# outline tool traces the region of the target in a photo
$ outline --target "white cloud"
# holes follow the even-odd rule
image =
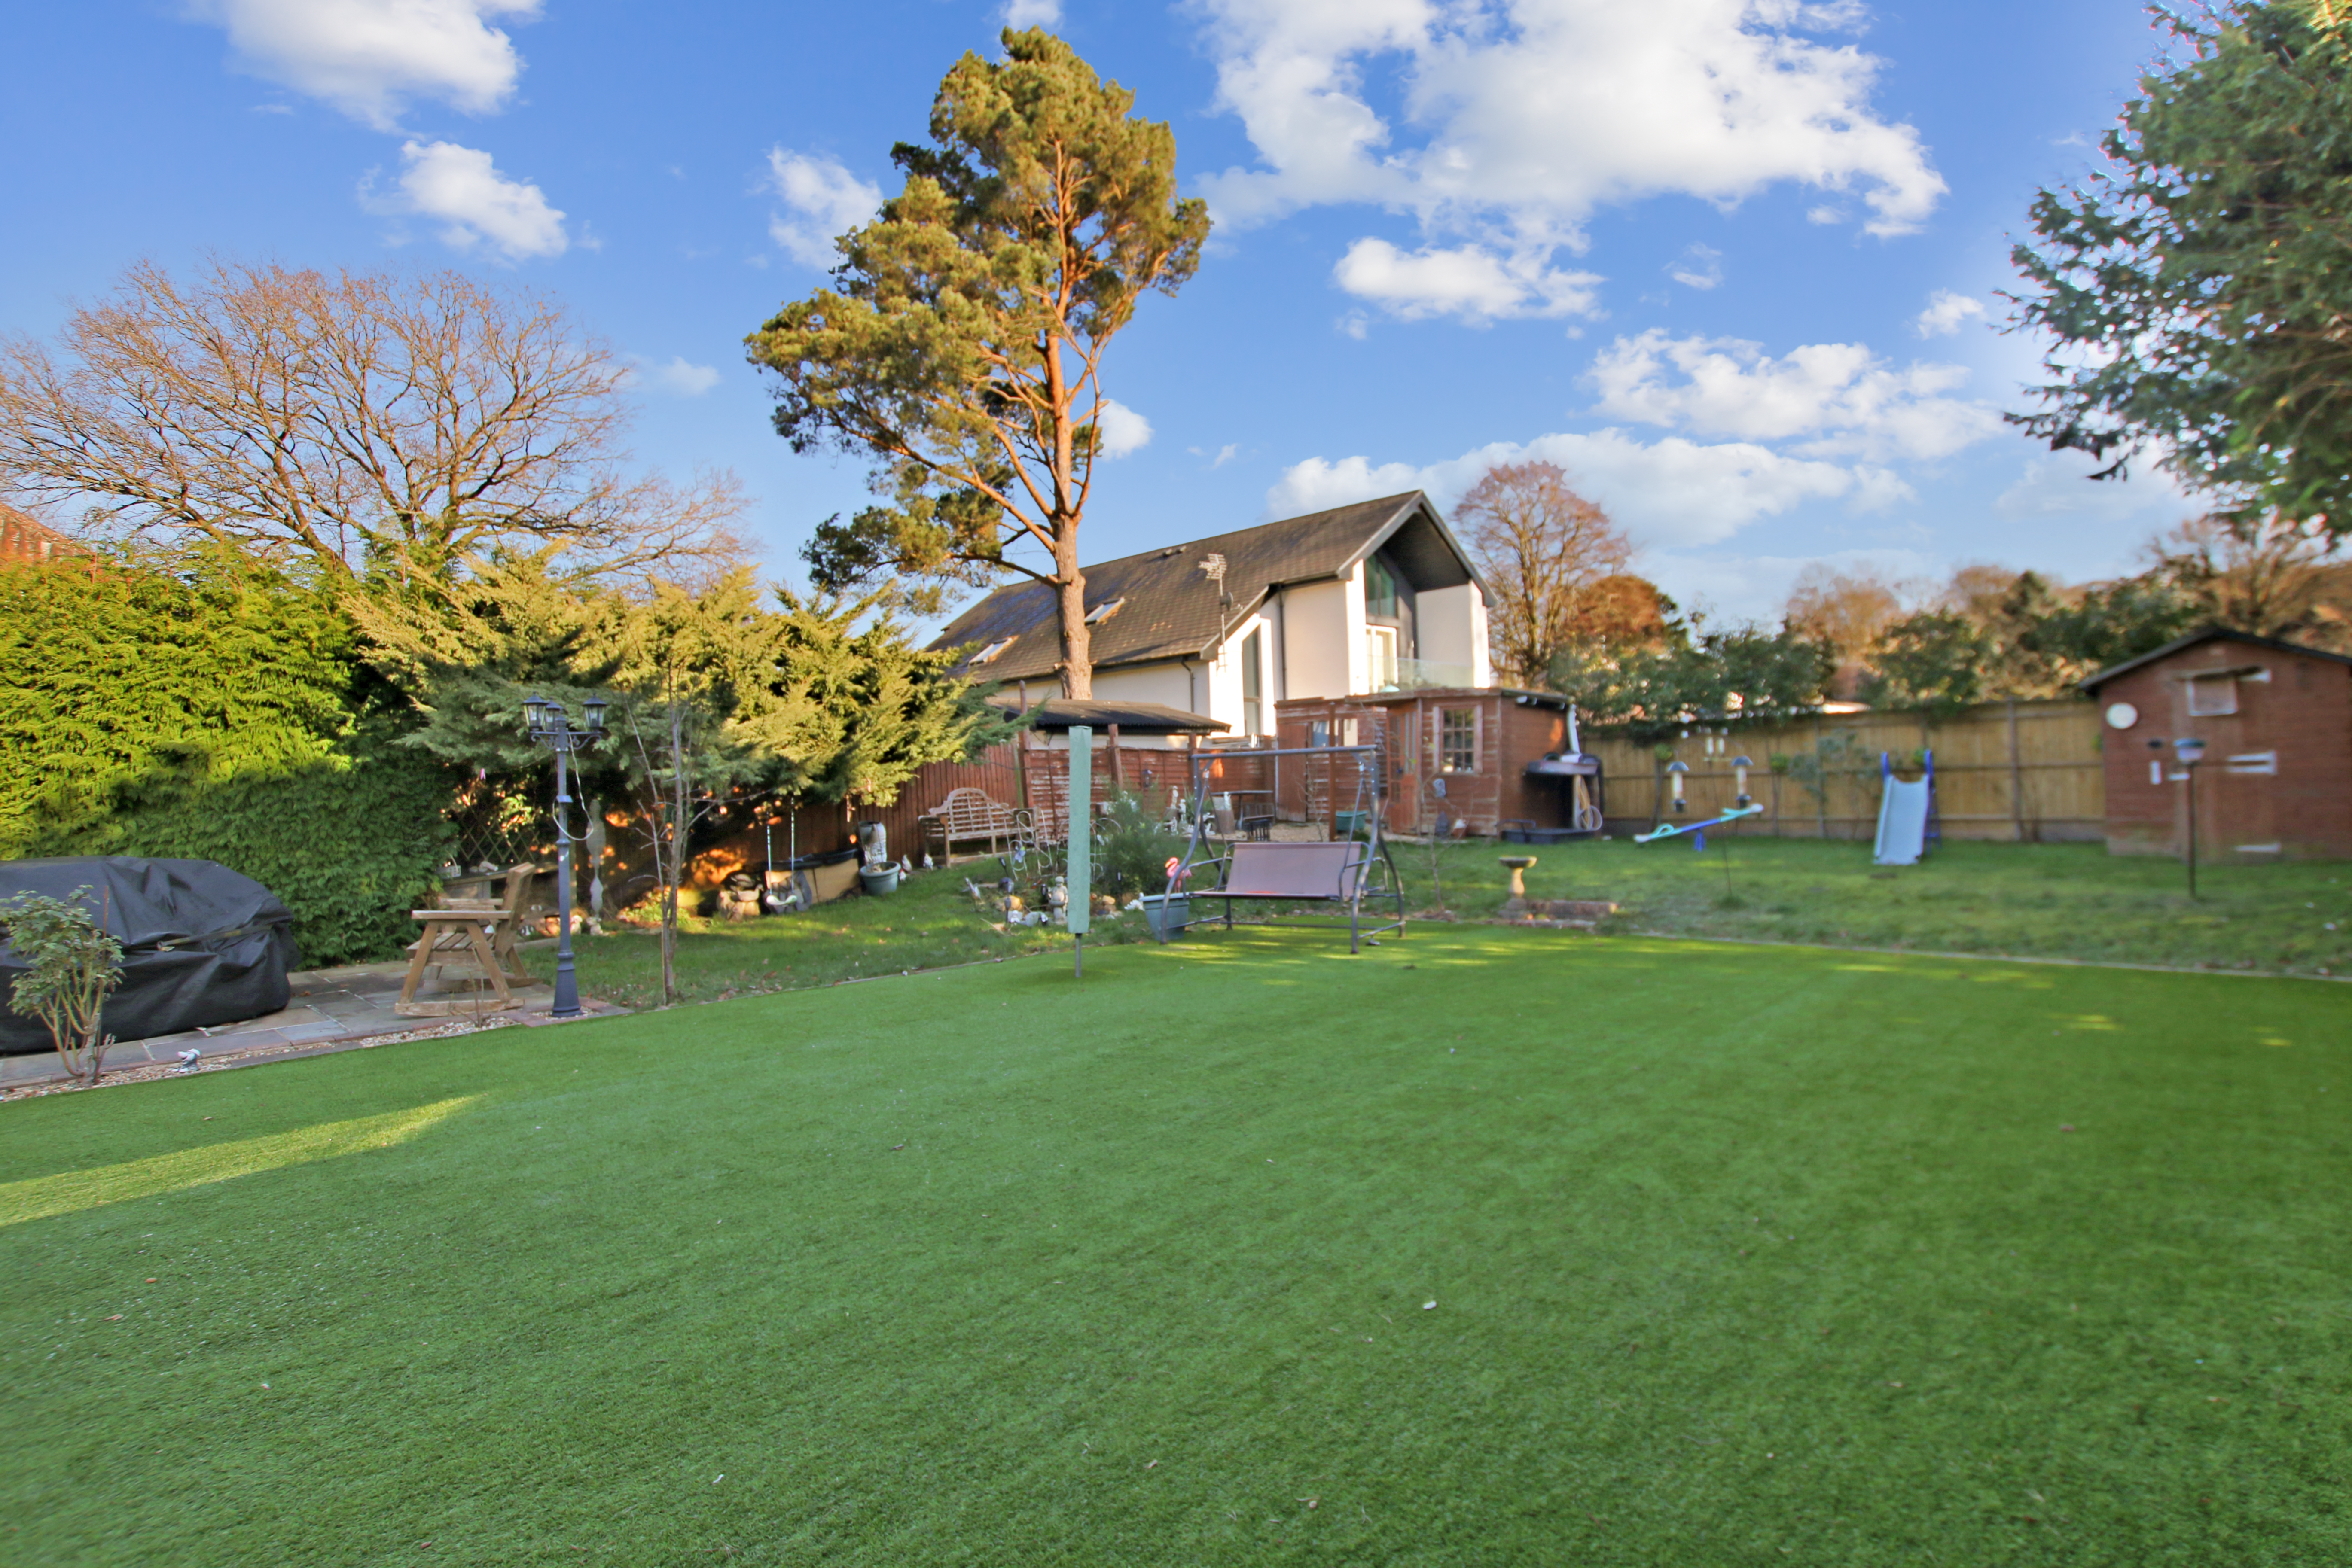
[[[1810,500],[1841,500],[1852,510],[1869,510],[1915,497],[1901,479],[1883,469],[1789,457],[1753,443],[1697,444],[1676,436],[1646,444],[1612,428],[1594,433],[1546,434],[1525,444],[1496,443],[1435,464],[1373,463],[1362,456],[1307,459],[1286,469],[1265,496],[1268,517],[1292,516],[1420,487],[1446,506],[1494,464],[1531,460],[1553,461],[1569,472],[1579,489],[1600,503],[1643,547],[1696,547],[1726,539],[1748,524]]]
[[[1018,28],[1057,26],[1062,19],[1060,0],[1007,0],[1003,12],[1004,26]]]
[[[485,241],[499,259],[512,261],[562,254],[570,243],[563,227],[564,213],[552,207],[536,184],[507,179],[495,169],[490,153],[444,141],[423,143],[410,140],[402,146],[403,168],[394,194],[379,198],[373,192],[373,175],[362,184],[362,202],[369,210],[389,215],[411,215],[442,222],[441,238],[455,248],[467,252]]]
[[[2089,475],[2111,464],[2113,458],[2095,459],[2078,452],[2065,451],[2026,459],[2016,481],[1995,499],[1995,511],[2008,518],[2063,517],[2118,522],[2146,515],[2152,520],[2173,521],[2207,509],[2210,503],[2197,502],[2146,452],[2132,457],[2126,479],[2095,481]]]
[[[1113,458],[1125,456],[1146,446],[1152,437],[1152,427],[1146,417],[1114,400],[1104,399],[1097,413],[1097,424],[1101,436],[1101,450],[1104,455]]]
[[[772,187],[790,211],[772,217],[769,233],[777,245],[802,264],[818,269],[831,269],[840,259],[834,243],[836,237],[872,220],[882,202],[879,187],[859,180],[836,160],[789,152],[779,145],[769,152]]]
[[[1861,201],[1869,232],[1889,236],[1918,228],[1947,188],[1913,128],[1879,118],[1869,103],[1879,62],[1855,48],[1807,35],[1857,19],[1854,7],[1799,6],[1781,0],[1664,0],[1640,6],[1612,0],[1204,0],[1222,106],[1239,115],[1262,162],[1211,175],[1202,185],[1222,222],[1247,225],[1315,204],[1365,203],[1415,215],[1426,235],[1463,236],[1515,257],[1582,246],[1586,221],[1602,205],[1675,193],[1727,206],[1779,183],[1794,183]],[[1396,78],[1402,107],[1392,117],[1375,107],[1365,80]],[[1813,215],[1842,216],[1825,203]]]
[[[1686,610],[1705,607],[1711,623],[1749,621],[1770,624],[1778,622],[1795,581],[1807,567],[1819,563],[1842,571],[1870,570],[1899,583],[1941,577],[1944,565],[1920,550],[1885,548],[1836,551],[1817,557],[1770,555],[1753,556],[1657,552],[1644,557],[1641,570]]]
[[[640,373],[662,390],[682,396],[700,396],[717,384],[721,376],[715,367],[696,365],[677,355],[663,365],[633,355],[641,371],[632,371],[633,378]]]
[[[1984,318],[1987,308],[1979,299],[1949,290],[1938,289],[1931,295],[1928,305],[1914,319],[1914,332],[1921,339],[1956,334],[1967,321]]]
[[[1476,325],[1502,317],[1581,315],[1593,309],[1596,274],[1547,270],[1541,251],[1527,251],[1504,259],[1476,245],[1403,253],[1384,240],[1367,237],[1355,242],[1334,267],[1334,278],[1344,291],[1377,303],[1405,319],[1451,314]]]
[[[1211,465],[1213,469],[1221,467],[1234,458],[1238,452],[1238,444],[1230,443],[1221,446]]]
[[[1706,245],[1693,244],[1664,269],[1675,281],[1702,291],[1714,289],[1722,283],[1721,252]]]
[[[433,99],[470,113],[492,113],[513,91],[521,63],[508,34],[489,25],[490,17],[533,18],[541,0],[199,0],[199,16],[224,27],[245,69],[322,100],[380,130],[393,130],[406,99]]]
[[[1755,343],[1732,339],[1672,339],[1656,328],[1636,337],[1619,339],[1597,357],[1591,375],[1601,392],[1598,413],[1712,435],[1767,441],[1810,437],[1797,451],[1808,455],[1859,455],[1877,458],[1930,459],[1948,455],[2000,431],[2000,414],[1989,405],[1940,396],[1969,380],[1966,368],[1946,364],[1915,364],[1901,371],[1888,368],[1860,343],[1802,346],[1775,361]]]

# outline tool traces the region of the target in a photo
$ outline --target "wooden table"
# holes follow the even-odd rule
[[[453,956],[470,963],[488,981],[496,996],[495,1008],[504,1010],[516,1005],[509,980],[526,982],[531,977],[526,973],[509,973],[495,949],[499,925],[513,919],[502,904],[488,900],[451,901],[467,906],[411,910],[411,917],[422,923],[424,928],[414,952],[394,1011],[408,1016],[442,1016],[452,1007],[452,1003],[415,1003],[414,998],[427,967],[438,967]]]

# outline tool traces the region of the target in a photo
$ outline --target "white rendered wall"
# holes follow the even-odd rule
[[[1190,681],[1183,667],[1173,662],[1108,670],[1097,669],[1092,682],[1095,700],[1161,704],[1183,711],[1212,711],[1204,708],[1195,710],[1194,695],[1206,698],[1209,682],[1199,664],[1193,666],[1195,674]]]
[[[1482,594],[1475,582],[1451,588],[1422,591],[1416,594],[1418,657],[1424,662],[1468,666],[1473,673],[1469,685],[1484,687],[1493,683],[1486,614]]]
[[[1346,619],[1344,636],[1348,665],[1348,683],[1343,691],[1348,695],[1373,690],[1364,592],[1365,566],[1360,561],[1341,584]]]
[[[1286,699],[1341,696],[1352,693],[1351,676],[1361,663],[1362,622],[1360,587],[1345,581],[1324,581],[1284,590],[1283,600],[1285,667],[1280,687]],[[1351,603],[1354,641],[1350,641]]]

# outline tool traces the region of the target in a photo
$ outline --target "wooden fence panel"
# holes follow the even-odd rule
[[[1947,837],[2016,841],[2095,841],[2105,838],[2104,776],[2098,712],[2089,702],[2063,700],[1982,703],[1938,722],[1916,713],[1871,711],[1809,716],[1780,723],[1727,726],[1695,725],[1669,742],[1674,758],[1686,763],[1685,820],[1701,820],[1732,805],[1737,790],[1731,758],[1751,758],[1750,793],[1768,809],[1759,831],[1784,836],[1866,839],[1875,832],[1882,752],[1891,754],[1901,775],[1917,777],[1916,753],[1934,751],[1940,826]],[[1644,829],[1660,810],[1672,815],[1655,745],[1596,727],[1584,730],[1585,747],[1601,758],[1607,776],[1611,831]],[[1770,764],[1774,756],[1815,762],[1818,771],[1810,780],[1802,768],[1776,773]]]

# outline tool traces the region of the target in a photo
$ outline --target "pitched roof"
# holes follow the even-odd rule
[[[2189,648],[2219,639],[2352,665],[2352,657],[2286,641],[2207,624],[2142,655],[2108,667],[2077,684],[2085,695],[2094,695],[2101,685],[2122,675]]]
[[[1089,612],[1116,602],[1118,608],[1093,625],[1092,653],[1097,669],[1161,660],[1204,657],[1228,629],[1248,614],[1273,588],[1341,576],[1420,517],[1429,528],[1412,530],[1414,546],[1405,565],[1428,588],[1476,580],[1465,555],[1423,492],[1413,491],[1171,546],[1083,568]],[[966,669],[992,680],[1052,677],[1061,659],[1055,590],[1045,583],[1026,582],[998,589],[962,612],[930,644],[936,649],[971,643],[979,651],[1007,643],[995,656]],[[1225,557],[1227,607],[1200,564],[1211,553]]]
[[[1158,703],[1055,698],[1032,705],[1024,712],[1034,728],[1049,732],[1066,731],[1073,726],[1085,725],[1103,731],[1115,725],[1129,735],[1211,734],[1231,728],[1228,723]],[[1011,707],[1017,706],[1008,701],[997,706]]]

